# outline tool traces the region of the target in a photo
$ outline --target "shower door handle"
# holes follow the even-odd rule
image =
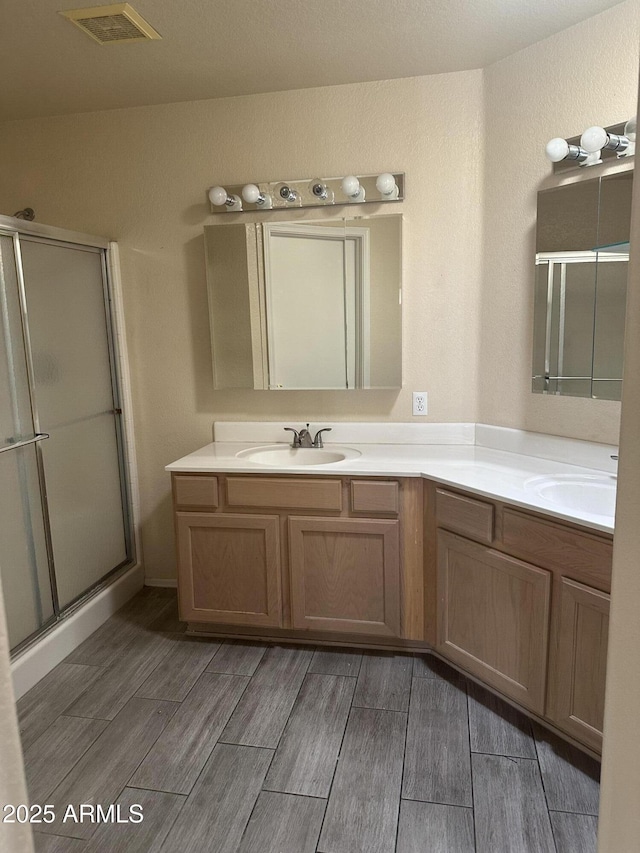
[[[0,448],[0,453],[20,448],[50,438],[49,434],[44,433],[40,433],[33,437],[33,438],[9,444]]]

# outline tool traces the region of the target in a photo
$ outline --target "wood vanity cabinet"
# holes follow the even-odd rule
[[[422,481],[418,478],[397,479],[173,474],[173,485],[178,556],[180,618],[194,624],[209,623],[222,633],[224,626],[245,627],[255,636],[263,626],[262,636],[311,636],[353,639],[424,640],[422,540]]]
[[[436,537],[435,553],[426,565],[427,582],[425,596],[436,586],[438,604],[436,649],[440,654],[594,751],[601,751],[605,683],[612,551],[612,536],[588,531],[576,525],[549,519],[505,504],[425,482],[425,508],[426,538]]]
[[[434,650],[463,670],[596,753],[601,749],[612,550],[612,537],[420,478],[197,474],[173,474],[180,618],[188,622],[192,633],[317,642],[410,650]]]

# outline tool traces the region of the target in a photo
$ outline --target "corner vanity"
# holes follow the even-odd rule
[[[217,441],[171,465],[178,558],[179,614],[194,634],[435,653],[591,751],[600,752],[604,698],[615,486],[609,448],[549,437],[541,453],[540,435],[530,441],[532,456],[523,451],[527,433],[473,425],[425,425],[406,432],[406,443],[382,444],[385,426],[345,424],[334,429],[341,443],[327,443],[327,454],[315,449],[297,450],[268,441],[281,436],[282,425],[218,424]],[[351,442],[359,426],[369,430],[368,444]],[[581,467],[553,460],[570,458],[570,449],[583,456]],[[235,427],[245,430],[244,441],[230,441]]]

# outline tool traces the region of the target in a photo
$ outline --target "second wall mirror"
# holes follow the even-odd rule
[[[538,193],[534,327],[533,392],[614,400],[621,400],[633,171],[625,171],[595,178],[582,180]]]
[[[276,390],[401,388],[401,303],[402,215],[390,215],[316,221],[257,222],[205,226],[205,244],[215,389],[247,388]]]

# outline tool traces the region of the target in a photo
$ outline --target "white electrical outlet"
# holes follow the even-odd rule
[[[412,412],[413,416],[426,416],[428,412],[428,399],[427,392],[415,391],[413,393],[413,399]]]

